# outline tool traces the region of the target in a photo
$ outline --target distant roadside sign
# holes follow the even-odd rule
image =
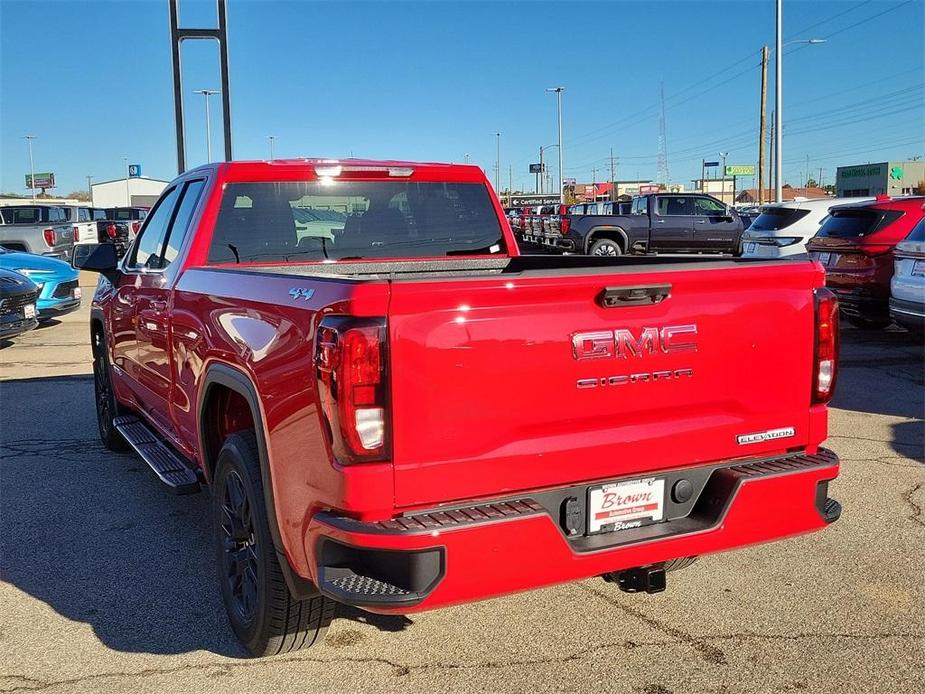
[[[574,178],[567,178],[563,179],[563,184],[567,186],[575,186],[576,184],[576,179]]]
[[[141,164],[130,164],[128,167],[128,176],[131,178],[140,177],[142,173],[142,168]]]
[[[755,165],[726,165],[725,170],[725,176],[754,176],[755,172]]]
[[[720,164],[720,162],[704,162],[703,165],[706,168],[714,167],[718,167]]]
[[[529,166],[529,173],[534,174],[539,174],[544,172],[544,165],[539,163],[531,163]]]
[[[655,184],[641,184],[639,187],[639,194],[642,195],[654,193],[659,193],[659,185]]]
[[[33,175],[27,174],[25,176],[25,187],[28,189],[40,188],[45,189],[55,187],[55,174],[50,172],[46,173],[37,173]]]

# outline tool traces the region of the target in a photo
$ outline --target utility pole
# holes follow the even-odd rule
[[[539,150],[539,160],[540,170],[536,178],[536,193],[542,193],[543,187],[543,177],[545,172],[543,162],[544,147],[540,145]]]
[[[501,135],[500,131],[495,133],[496,139],[496,154],[495,177],[495,186],[496,192],[500,192],[500,141]]]
[[[273,135],[267,136],[269,147],[269,159],[270,161],[274,160],[274,143],[277,136]]]
[[[726,165],[726,159],[729,152],[718,152],[722,160],[722,168],[721,191],[721,200],[725,203],[726,188],[725,187],[726,173],[725,175]]]
[[[592,168],[592,197],[594,202],[596,202],[597,195],[596,186],[596,176],[597,168]]]
[[[705,159],[702,159],[701,177],[700,182],[700,192],[705,192],[705,180],[704,182],[705,174]]]
[[[513,188],[512,179],[513,174],[512,173],[513,166],[509,163],[509,177],[508,200],[508,206],[510,207],[512,203]]]
[[[613,149],[611,146],[610,153],[610,201],[614,201],[616,199],[615,182],[615,159],[613,155]]]
[[[764,202],[765,184],[765,169],[766,165],[765,148],[766,116],[767,92],[767,73],[769,57],[769,47],[763,46],[761,53],[761,81],[760,104],[759,145],[758,186],[758,200],[760,205]]]
[[[558,181],[560,204],[565,204],[565,197],[563,175],[564,171],[563,166],[563,138],[562,115],[562,94],[564,87],[559,86],[552,88],[547,88],[545,92],[551,92],[556,94],[557,98],[558,141]]]
[[[93,176],[91,175],[87,175],[86,177],[88,188],[88,192],[90,199],[91,205],[92,203],[92,180]]]
[[[824,188],[823,183],[823,169],[821,166],[819,169],[818,186],[821,190],[822,189]]]
[[[34,169],[33,154],[32,141],[37,137],[33,135],[27,135],[23,137],[28,143],[30,166],[30,184],[31,196],[33,203],[35,200],[35,190]]]

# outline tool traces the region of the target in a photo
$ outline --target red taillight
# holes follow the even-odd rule
[[[46,244],[50,247],[54,247],[55,243],[55,234],[54,229],[50,228],[44,228],[43,231],[43,237]]]
[[[526,215],[522,215],[519,220],[519,225],[522,230],[526,230],[526,225],[527,219]]]
[[[115,224],[110,223],[106,225],[106,230],[107,236],[111,239],[115,239],[117,236],[117,228]]]
[[[133,221],[131,227],[132,225],[132,232],[137,235],[137,233],[140,227],[140,222],[136,221]]]
[[[324,319],[318,329],[315,346],[315,362],[319,396],[323,414],[327,423],[333,452],[339,463],[346,463],[386,460],[388,456],[386,443],[387,427],[385,342],[385,319],[357,319],[341,317],[329,317]]]
[[[827,288],[816,288],[815,293],[815,343],[814,352],[813,403],[827,403],[832,397],[836,383],[839,340],[839,313],[837,296]]]
[[[560,219],[560,230],[562,235],[567,234],[570,228],[570,217],[567,215],[563,215]]]

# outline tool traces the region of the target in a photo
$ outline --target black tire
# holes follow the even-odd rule
[[[623,254],[622,248],[617,241],[609,239],[600,239],[593,242],[589,249],[588,254],[592,256],[607,257],[617,257]]]
[[[252,655],[260,657],[292,652],[321,642],[334,614],[335,602],[319,594],[303,601],[294,599],[285,582],[269,529],[256,438],[252,431],[234,433],[226,440],[219,454],[212,489],[213,532],[215,540],[218,577],[222,597],[232,630]]]
[[[115,428],[113,420],[122,413],[112,388],[111,371],[104,333],[100,328],[92,331],[92,347],[95,400],[99,435],[102,442],[107,449],[117,452],[122,452],[128,450],[128,445],[122,436]]]
[[[874,318],[848,315],[846,318],[850,324],[857,328],[865,330],[880,330],[886,328],[892,323],[891,319],[879,317]]]
[[[665,571],[667,572],[678,571],[686,568],[692,565],[697,559],[697,557],[688,557],[684,558],[679,558],[665,562]]]
[[[740,235],[733,249],[732,254],[735,257],[742,257],[744,253],[744,240],[742,235]]]

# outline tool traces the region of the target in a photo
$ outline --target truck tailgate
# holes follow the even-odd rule
[[[522,490],[630,476],[658,470],[804,448],[808,441],[812,373],[814,308],[812,288],[823,285],[822,273],[810,262],[757,264],[731,263],[511,273],[488,278],[393,281],[389,311],[392,435],[396,506],[406,507],[509,494]],[[671,286],[669,297],[655,304],[605,307],[600,297],[607,288]],[[747,443],[737,437],[782,429],[781,437]]]

